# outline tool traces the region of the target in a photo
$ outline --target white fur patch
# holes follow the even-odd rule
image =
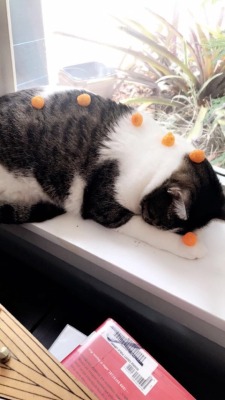
[[[72,182],[69,195],[65,201],[64,206],[65,210],[74,214],[74,215],[79,214],[82,205],[84,189],[86,184],[84,180],[78,175],[75,175]]]
[[[28,205],[34,204],[40,201],[50,201],[49,197],[44,193],[41,187],[37,181],[32,175],[28,176],[24,176],[19,172],[16,173],[7,171],[1,164],[0,167],[0,201],[6,203],[10,204],[17,203],[24,203]]]
[[[131,116],[121,118],[115,129],[109,136],[109,140],[104,143],[107,147],[102,149],[100,160],[105,160],[114,159],[119,160],[120,174],[116,182],[117,201],[122,205],[132,211],[136,214],[140,214],[140,203],[143,197],[162,184],[180,165],[185,154],[193,150],[193,146],[180,136],[175,134],[175,144],[171,147],[164,146],[161,142],[162,138],[166,133],[148,113],[142,113],[144,118],[143,123],[139,128],[131,124]]]

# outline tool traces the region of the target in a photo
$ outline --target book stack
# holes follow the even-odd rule
[[[194,400],[194,397],[181,385],[145,350],[114,320],[109,318],[88,337],[81,336],[79,345],[77,342],[76,330],[74,330],[74,339],[70,339],[70,346],[74,343],[74,348],[63,360],[61,355],[61,362],[75,377],[79,381],[83,384],[100,400]],[[57,345],[62,350],[63,333],[49,350],[54,350],[56,356]],[[69,330],[67,325],[64,333]]]

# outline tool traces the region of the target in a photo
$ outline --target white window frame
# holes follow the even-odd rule
[[[11,23],[9,5],[9,0],[0,0],[0,95],[16,91],[16,83],[15,62],[14,57],[12,36]]]

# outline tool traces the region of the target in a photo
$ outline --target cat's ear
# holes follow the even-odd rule
[[[171,186],[173,187],[168,188],[167,192],[173,197],[173,211],[175,215],[179,218],[183,220],[187,220],[188,216],[187,206],[189,198],[188,191],[180,188],[176,186]]]

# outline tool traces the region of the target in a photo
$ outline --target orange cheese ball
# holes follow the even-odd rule
[[[89,94],[85,93],[82,94],[77,97],[77,103],[81,106],[86,107],[90,105],[91,101],[91,96]]]
[[[44,107],[45,103],[45,99],[41,96],[35,96],[31,99],[31,103],[34,108],[38,109],[42,109]]]
[[[197,241],[197,236],[196,234],[192,232],[190,232],[186,233],[183,237],[182,235],[182,242],[187,246],[191,246],[189,247],[196,245]]]
[[[134,114],[133,114],[131,118],[132,124],[137,127],[141,126],[143,122],[143,116],[138,112]]]
[[[170,147],[174,145],[175,141],[175,135],[174,137],[173,133],[169,132],[167,134],[163,136],[162,140],[162,144],[168,147]]]
[[[193,151],[189,153],[189,156],[190,160],[196,163],[200,163],[204,161],[206,157],[204,151],[200,149],[197,149],[193,150]]]

